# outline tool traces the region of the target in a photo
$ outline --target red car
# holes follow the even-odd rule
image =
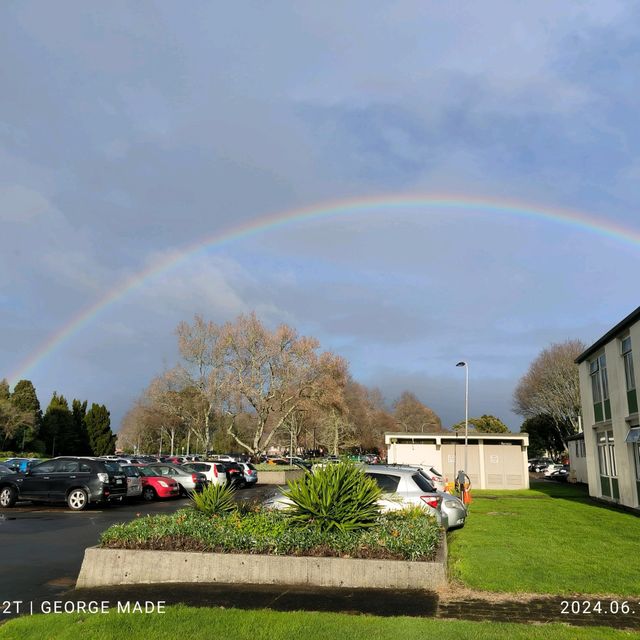
[[[158,475],[158,472],[151,468],[143,466],[137,466],[140,472],[143,487],[142,496],[145,501],[150,501],[161,498],[179,497],[180,493],[180,489],[178,483],[173,479],[167,476],[162,475]]]

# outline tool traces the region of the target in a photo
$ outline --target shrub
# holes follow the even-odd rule
[[[305,556],[398,559],[425,561],[433,558],[440,542],[441,532],[436,520],[420,509],[412,514],[403,510],[381,515],[375,527],[342,533],[338,530],[323,531],[316,527],[292,527],[283,511],[259,510],[242,515],[237,511],[213,519],[193,509],[183,509],[173,514],[141,517],[126,523],[113,525],[101,535],[101,546],[111,548],[263,554]]]
[[[193,503],[193,507],[207,516],[220,515],[232,512],[236,509],[236,503],[234,497],[235,490],[230,486],[218,484],[207,485],[200,493],[192,493],[191,498]]]
[[[382,493],[374,480],[366,476],[362,470],[351,463],[338,463],[319,468],[314,472],[295,482],[289,482],[289,490],[283,494],[294,503],[288,508],[287,513],[291,522],[305,526],[314,526],[323,531],[334,531],[347,532],[370,527],[375,523],[380,513],[377,501]]]

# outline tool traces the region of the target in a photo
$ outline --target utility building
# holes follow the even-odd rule
[[[454,481],[458,470],[464,470],[470,478],[472,489],[520,489],[529,488],[528,462],[527,456],[528,434],[503,434],[470,432],[468,436],[467,449],[468,468],[465,470],[465,435],[458,433],[401,433],[385,433],[385,443],[387,447],[387,459],[389,464],[406,464],[433,467],[443,475],[450,483]]]

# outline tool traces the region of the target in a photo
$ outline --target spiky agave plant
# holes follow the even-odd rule
[[[210,484],[199,493],[191,493],[191,499],[195,509],[209,516],[226,514],[235,510],[237,506],[234,498],[235,490],[230,486],[219,484]]]
[[[376,482],[365,474],[363,470],[352,463],[341,462],[317,469],[311,474],[307,474],[298,481],[289,482],[289,489],[283,493],[293,504],[286,510],[292,523],[307,526],[316,526],[325,531],[335,531],[347,532],[369,527],[375,524],[380,511],[377,501],[382,493]]]

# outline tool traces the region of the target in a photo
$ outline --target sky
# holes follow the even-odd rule
[[[355,380],[380,389],[389,404],[407,389],[438,413],[446,427],[464,418],[464,371],[454,364],[469,362],[469,415],[494,414],[517,432],[523,419],[512,412],[514,388],[534,358],[550,344],[576,338],[591,344],[638,305],[640,137],[639,125],[640,9],[624,2],[375,2],[288,3],[284,2],[8,2],[0,3],[0,377],[32,379],[44,407],[54,392],[108,405],[114,427],[153,377],[178,362],[175,326],[197,313],[219,324],[254,310],[269,328],[285,322],[348,360]],[[539,215],[521,216],[478,206],[485,201],[518,203],[532,211],[569,211],[577,219],[598,219],[602,227],[618,226],[629,240]],[[382,199],[389,204],[261,228],[261,220],[303,208],[322,211],[338,201]],[[405,206],[406,197],[425,201],[440,194],[467,205],[459,207]],[[84,313],[88,317],[59,341],[54,338]],[[150,273],[133,289],[122,285]],[[253,224],[255,233],[233,235]],[[158,268],[185,252],[171,267]]]

